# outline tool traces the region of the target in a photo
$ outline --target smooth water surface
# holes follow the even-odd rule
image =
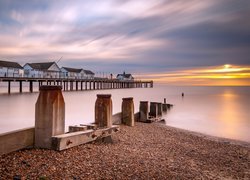
[[[165,97],[168,102],[174,104],[174,106],[167,114],[165,118],[167,125],[203,133],[210,135],[234,139],[246,141],[250,142],[250,87],[177,87],[161,85],[155,85],[155,88],[131,89],[99,90],[91,91],[63,92],[66,106],[66,126],[88,123],[94,121],[94,106],[96,98],[96,94],[112,94],[113,108],[113,114],[121,111],[122,97],[134,97],[135,111],[138,111],[139,107],[139,101],[157,101],[162,102]],[[22,93],[24,94],[15,93],[10,95],[1,93],[0,96],[0,133],[6,132],[18,129],[34,126],[35,108],[35,103],[39,93]],[[181,97],[181,92],[185,92],[185,97]]]

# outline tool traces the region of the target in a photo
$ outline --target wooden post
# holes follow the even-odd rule
[[[149,109],[148,108],[148,101],[140,101],[140,105],[139,109],[140,115],[140,121],[145,122],[148,120]]]
[[[97,97],[97,99],[95,103],[95,124],[97,124],[97,127],[111,127],[112,125],[112,105],[111,94],[98,94]]]
[[[131,97],[127,98],[123,98],[122,107],[122,123],[129,126],[134,126],[134,105],[133,98]]]
[[[61,90],[61,86],[41,86],[40,89],[40,93],[38,99],[36,103],[35,114],[35,147],[44,148],[52,148],[51,137],[57,135],[64,134],[65,130],[64,131],[65,125],[65,105]]]
[[[150,115],[156,118],[158,115],[158,103],[156,102],[151,102],[150,105]]]

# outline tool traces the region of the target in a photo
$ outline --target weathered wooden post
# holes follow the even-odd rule
[[[134,106],[133,97],[128,97],[130,98],[123,98],[122,107],[122,123],[129,126],[134,126]]]
[[[36,103],[35,112],[35,147],[44,148],[48,148],[48,149],[52,148],[52,144],[51,137],[57,135],[64,134],[65,130],[65,106],[64,99],[61,92],[62,88],[61,86],[41,86],[39,90],[40,90],[40,93],[38,99]]]
[[[150,102],[150,116],[152,116],[156,118],[158,115],[158,103],[156,102]]]
[[[97,97],[97,99],[95,103],[95,123],[97,126],[98,127],[111,127],[112,125],[112,105],[111,94],[98,94]]]
[[[140,115],[140,121],[145,122],[148,120],[149,109],[148,108],[148,101],[140,101],[140,105],[139,109]]]
[[[162,105],[162,110],[163,112],[167,112],[168,107],[166,103],[166,98],[164,98],[164,103]]]
[[[162,103],[157,103],[158,109],[158,116],[160,116],[161,118],[162,114]]]

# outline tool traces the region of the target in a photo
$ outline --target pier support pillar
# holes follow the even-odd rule
[[[19,81],[19,92],[22,93],[22,81]]]
[[[35,112],[35,147],[44,148],[48,148],[48,149],[52,148],[51,137],[57,135],[64,134],[65,130],[64,131],[65,125],[65,105],[61,90],[61,86],[41,86],[40,89],[40,93],[38,99],[36,103]]]
[[[76,91],[78,91],[78,81],[76,81]]]
[[[158,115],[158,103],[156,102],[150,102],[150,116],[152,116],[156,118]]]
[[[31,93],[32,91],[33,93],[33,81],[30,81],[29,89]]]
[[[148,101],[140,101],[139,111],[140,113],[140,121],[145,122],[147,121],[149,112],[148,105]]]
[[[122,107],[122,119],[121,119],[123,124],[130,126],[134,126],[134,105],[133,98],[131,97],[127,98],[123,98]]]
[[[97,124],[97,127],[111,127],[112,125],[112,105],[111,94],[98,94],[97,97],[97,99],[95,103],[95,124]]]
[[[11,91],[11,81],[8,81],[8,92],[10,95]]]

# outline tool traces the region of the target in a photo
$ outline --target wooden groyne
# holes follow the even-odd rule
[[[67,91],[76,91],[91,90],[112,89],[136,88],[152,88],[153,86],[153,81],[144,81],[136,80],[130,81],[126,80],[110,79],[101,78],[87,79],[79,79],[57,78],[37,78],[17,77],[0,77],[0,83],[7,83],[8,90],[8,93],[11,93],[12,83],[15,82],[19,83],[19,92],[22,93],[23,91],[23,85],[25,82],[28,83],[29,88],[29,92],[33,92],[34,90],[34,84],[37,83],[39,88],[43,85],[58,85],[62,86],[62,90]]]
[[[124,124],[131,127],[135,126],[135,122],[141,122],[150,123],[162,120],[162,113],[167,112],[162,108],[169,104],[152,102],[150,103],[150,113],[148,106],[148,101],[140,101],[140,110],[136,114],[134,111],[134,106],[133,97],[123,98],[121,112],[113,115],[111,94],[97,94],[97,97],[95,105],[95,121],[91,124],[82,124],[74,126],[69,126],[69,131],[65,134],[65,104],[62,92],[62,86],[41,86],[40,91],[35,108],[35,127],[2,134],[0,134],[0,142],[1,146],[0,151],[0,155],[28,147],[44,148],[47,149],[62,150],[97,140],[108,141],[112,141],[111,135],[119,131],[120,129],[119,125]]]

